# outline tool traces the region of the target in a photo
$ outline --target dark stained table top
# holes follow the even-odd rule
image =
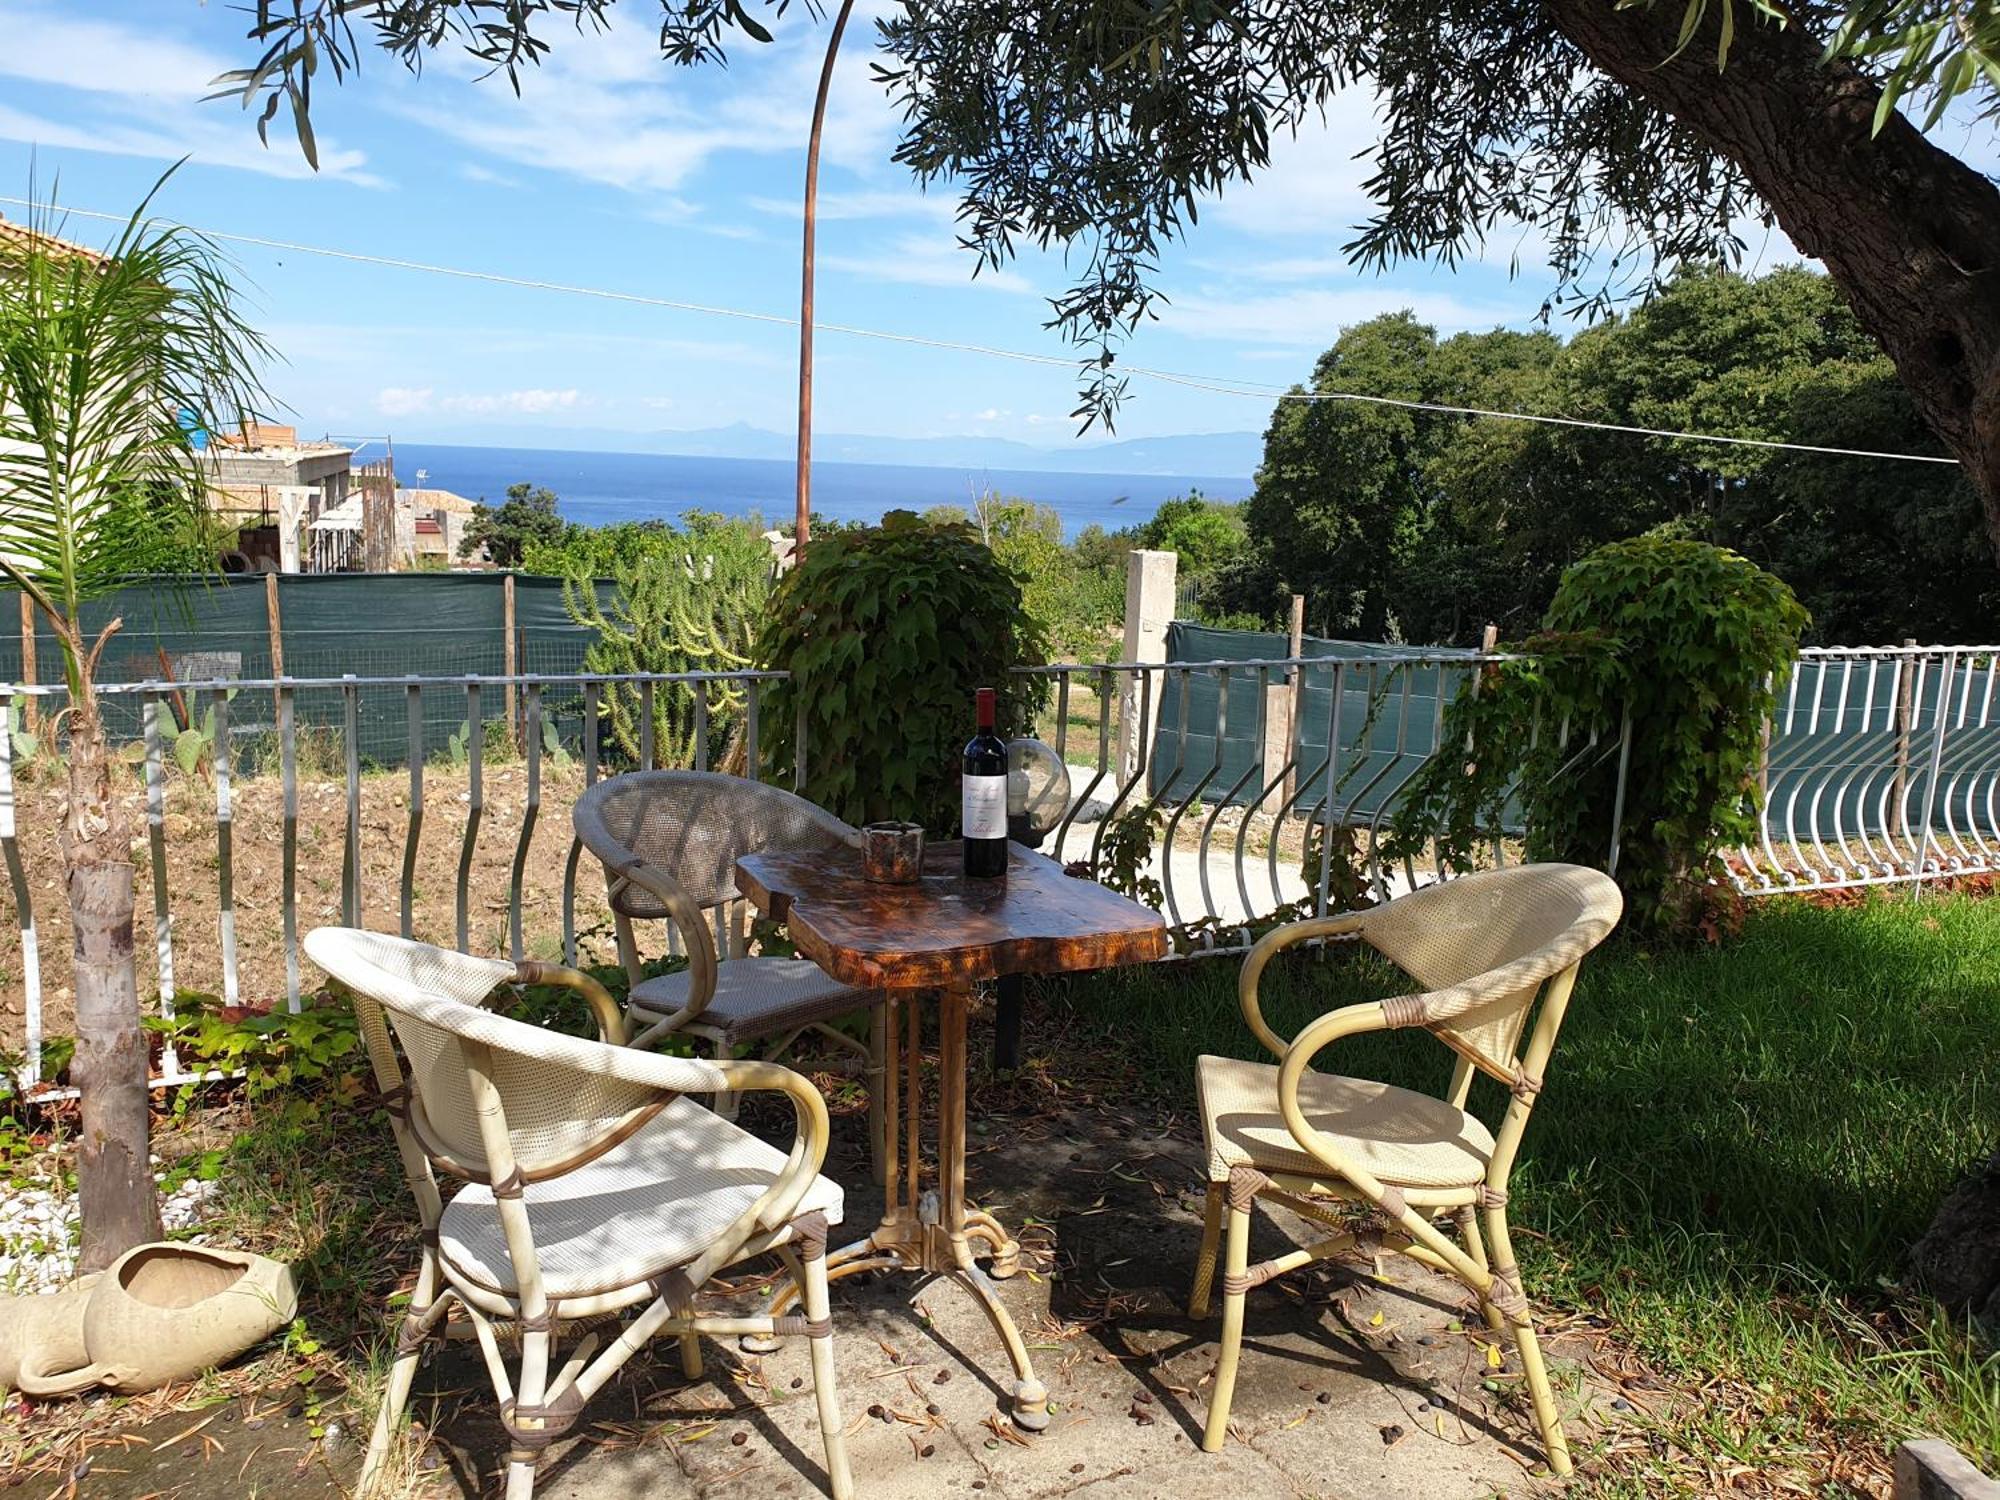
[[[1012,843],[1006,879],[968,880],[960,874],[961,846],[951,842],[926,847],[924,878],[915,884],[893,885],[867,880],[858,850],[806,855],[761,853],[737,861],[735,884],[761,911],[786,922],[797,949],[840,982],[867,989],[965,984],[1006,974],[1094,969],[1158,959],[1169,949],[1165,925],[1158,914],[1090,880],[1069,877],[1056,861]]]

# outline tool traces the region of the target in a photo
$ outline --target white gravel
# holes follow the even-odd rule
[[[0,1181],[0,1294],[54,1293],[75,1277],[80,1230],[76,1198],[56,1177],[31,1174],[17,1181]],[[200,1223],[217,1187],[215,1183],[189,1178],[171,1193],[161,1194],[162,1229],[169,1235],[192,1228]],[[192,1243],[205,1243],[206,1235],[191,1235]],[[166,1174],[156,1172],[156,1181]]]

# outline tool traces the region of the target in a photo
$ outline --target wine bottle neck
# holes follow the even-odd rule
[[[995,707],[995,691],[990,688],[979,688],[976,694],[976,719],[978,730],[990,733],[994,729],[996,720]]]

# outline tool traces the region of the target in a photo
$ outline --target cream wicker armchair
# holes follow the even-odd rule
[[[1600,871],[1547,863],[1484,872],[1434,885],[1368,911],[1299,922],[1264,936],[1239,971],[1239,998],[1248,1026],[1280,1062],[1274,1066],[1205,1055],[1198,1062],[1198,1085],[1209,1156],[1207,1206],[1190,1314],[1205,1317],[1225,1215],[1223,1338],[1202,1447],[1216,1452],[1226,1439],[1248,1290],[1290,1270],[1356,1248],[1395,1250],[1457,1277],[1476,1293],[1491,1329],[1511,1328],[1552,1470],[1565,1475],[1572,1467],[1508,1233],[1508,1180],[1583,957],[1608,935],[1623,909],[1619,888]],[[1286,1042],[1271,1031],[1258,1009],[1259,978],[1274,955],[1299,943],[1343,935],[1359,936],[1414,979],[1422,991],[1332,1011]],[[1363,1032],[1422,1025],[1458,1056],[1445,1098],[1309,1070],[1313,1058],[1330,1044]],[[1249,1213],[1261,1197],[1342,1233],[1253,1267],[1248,1264]],[[1496,1133],[1465,1109],[1476,1071],[1505,1082],[1512,1095]],[[1339,1200],[1372,1205],[1384,1227],[1354,1232],[1331,1208]],[[1448,1212],[1463,1242],[1455,1244],[1434,1221]]]
[[[881,1140],[881,996],[839,984],[808,960],[743,957],[741,932],[728,932],[715,914],[738,898],[733,872],[738,857],[763,850],[807,852],[859,846],[859,832],[802,797],[741,777],[688,770],[627,773],[595,784],[576,803],[572,819],[579,842],[601,861],[606,871],[620,958],[630,979],[629,1009],[634,1045],[647,1046],[671,1034],[701,1038],[720,1056],[759,1042],[765,1057],[776,1059],[805,1031],[814,1031],[867,1057],[871,1128],[879,1179]],[[644,978],[632,922],[664,918],[678,934],[688,960],[685,970]],[[874,1013],[867,1043],[850,1036],[830,1023],[872,1006]],[[734,1097],[718,1098],[717,1108],[733,1117]],[[721,929],[729,956],[719,958],[716,930]]]
[[[480,1345],[509,1439],[508,1500],[531,1497],[538,1455],[569,1432],[587,1402],[653,1336],[677,1336],[684,1372],[700,1375],[699,1334],[807,1336],[831,1494],[841,1500],[853,1494],[835,1391],[825,1261],[827,1229],[842,1218],[842,1189],[819,1174],[829,1136],[825,1102],[806,1078],[773,1064],[666,1057],[617,1044],[620,1018],[608,995],[587,976],[552,967],[471,957],[384,934],[322,927],[305,940],[311,959],[349,989],[422,1223],[422,1258],[357,1492],[366,1495],[382,1473],[423,1347],[456,1302]],[[805,1316],[719,1316],[697,1310],[696,1293],[720,1270],[771,1250],[804,1286]],[[480,1008],[496,986],[515,980],[569,984],[585,993],[609,1037],[596,1043],[523,1024]],[[798,1126],[788,1153],[763,1142],[686,1096],[738,1090],[776,1090],[792,1100]],[[518,1334],[518,1367],[511,1373],[503,1359],[497,1324]],[[438,1187],[437,1171],[466,1181],[447,1201]],[[576,1335],[567,1359],[555,1365],[559,1337]],[[607,1343],[609,1324],[633,1314]]]

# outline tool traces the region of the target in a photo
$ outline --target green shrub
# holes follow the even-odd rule
[[[1773,706],[1773,686],[1792,665],[1808,616],[1782,581],[1730,550],[1699,542],[1649,534],[1601,547],[1566,571],[1540,634],[1509,648],[1521,658],[1488,669],[1477,693],[1461,693],[1448,710],[1442,743],[1468,745],[1468,756],[1435,755],[1414,778],[1388,841],[1392,859],[1436,843],[1448,866],[1469,868],[1512,797],[1527,818],[1529,857],[1605,864],[1616,812],[1621,724],[1628,711],[1632,727],[1617,873],[1634,924],[1657,929],[1679,928],[1700,915],[1723,848],[1756,837],[1763,725]],[[1593,733],[1600,742],[1595,752],[1581,748]]]
[[[756,642],[759,663],[792,674],[770,687],[765,735],[777,766],[793,765],[801,711],[806,738],[804,795],[853,824],[894,817],[919,821],[937,837],[957,830],[960,751],[972,732],[974,689],[985,685],[999,690],[1001,734],[1024,732],[1032,725],[1039,686],[1009,669],[1044,660],[1044,634],[1024,609],[1022,583],[962,521],[927,524],[908,511],[893,511],[879,525],[813,538],[801,564],[781,579]]]

